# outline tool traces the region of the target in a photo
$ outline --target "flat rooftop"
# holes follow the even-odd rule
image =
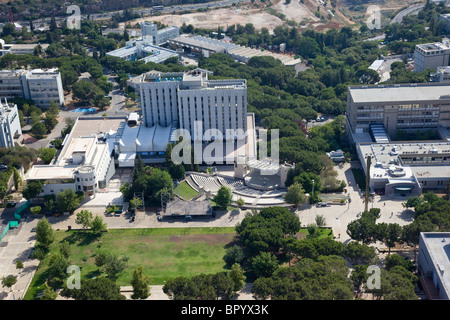
[[[447,154],[450,156],[450,142],[414,142],[398,143],[392,142],[377,144],[378,143],[362,144],[358,145],[363,156],[368,155],[372,156],[371,175],[393,179],[397,179],[400,177],[390,177],[386,170],[392,167],[402,167],[405,173],[405,175],[399,179],[410,179],[414,174],[417,178],[426,177],[441,177],[450,176],[450,167],[448,164],[424,165],[402,165],[401,158],[402,155],[409,156],[409,155],[426,156]]]
[[[389,85],[356,86],[350,86],[348,90],[352,98],[354,103],[380,103],[391,104],[408,102],[415,103],[419,103],[423,101],[430,101],[450,103],[450,84],[440,83],[434,84],[421,84]]]
[[[94,134],[102,134],[112,131],[117,132],[122,122],[126,121],[126,117],[109,118],[105,117],[79,117],[75,123],[70,134],[65,143],[60,155],[65,155],[73,139]]]
[[[444,44],[439,42],[434,42],[436,43],[418,44],[417,47],[418,47],[426,52],[438,51],[442,50],[446,50],[450,49],[449,47]]]
[[[450,232],[422,232],[421,236],[426,247],[432,259],[433,263],[436,267],[436,269],[445,271],[442,273],[440,272],[436,272],[441,279],[446,291],[447,291],[447,295],[450,295]]]

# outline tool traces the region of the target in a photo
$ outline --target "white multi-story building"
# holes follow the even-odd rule
[[[142,22],[141,25],[142,38],[148,36],[152,37],[152,44],[157,46],[161,45],[165,43],[170,39],[178,37],[180,33],[179,28],[175,26],[169,27],[159,30],[157,29],[157,25],[149,22]]]
[[[17,105],[9,105],[6,98],[3,104],[0,98],[0,147],[3,148],[15,147],[15,141],[18,141],[22,136],[22,132],[18,112]]]
[[[208,80],[208,71],[197,69],[187,73],[149,73],[142,76],[141,81],[138,85],[140,94],[144,126],[151,127],[157,125],[166,127],[177,121],[181,129],[186,129],[194,140],[212,141],[220,138],[227,139],[227,129],[235,130],[240,129],[246,133],[247,125],[247,95],[246,80]]]
[[[26,99],[33,100],[36,106],[41,107],[49,107],[52,100],[60,106],[64,106],[64,94],[61,75],[57,69],[51,69],[45,70],[39,69],[29,70],[20,69],[16,70],[0,70],[0,97],[13,98],[22,97]]]
[[[434,43],[422,44],[416,45],[414,55],[414,72],[423,72],[427,68],[434,70],[440,66],[448,66],[449,62],[450,52],[449,40],[445,40],[441,43],[438,42]]]

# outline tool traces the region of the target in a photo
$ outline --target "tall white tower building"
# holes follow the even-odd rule
[[[143,75],[139,84],[143,118],[145,126],[150,127],[157,125],[166,126],[178,123],[180,128],[189,131],[192,140],[210,141],[230,138],[227,134],[227,130],[233,130],[233,134],[240,128],[244,135],[247,129],[247,93],[246,80],[208,80],[208,70],[196,69],[188,73],[167,73],[151,72]]]

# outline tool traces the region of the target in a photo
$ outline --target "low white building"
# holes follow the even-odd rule
[[[83,192],[88,196],[93,196],[98,191],[106,187],[109,181],[115,172],[115,163],[112,155],[114,148],[115,136],[120,126],[126,119],[122,118],[113,119],[90,117],[82,118],[78,118],[71,132],[64,141],[62,150],[56,159],[49,165],[36,165],[31,168],[28,174],[27,181],[39,180],[43,182],[43,187],[41,196],[48,195],[56,195],[60,192],[66,189],[71,189]]]

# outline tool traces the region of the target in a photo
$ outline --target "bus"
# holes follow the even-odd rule
[[[160,5],[158,6],[153,6],[153,10],[154,12],[161,11],[164,9],[164,6]]]

